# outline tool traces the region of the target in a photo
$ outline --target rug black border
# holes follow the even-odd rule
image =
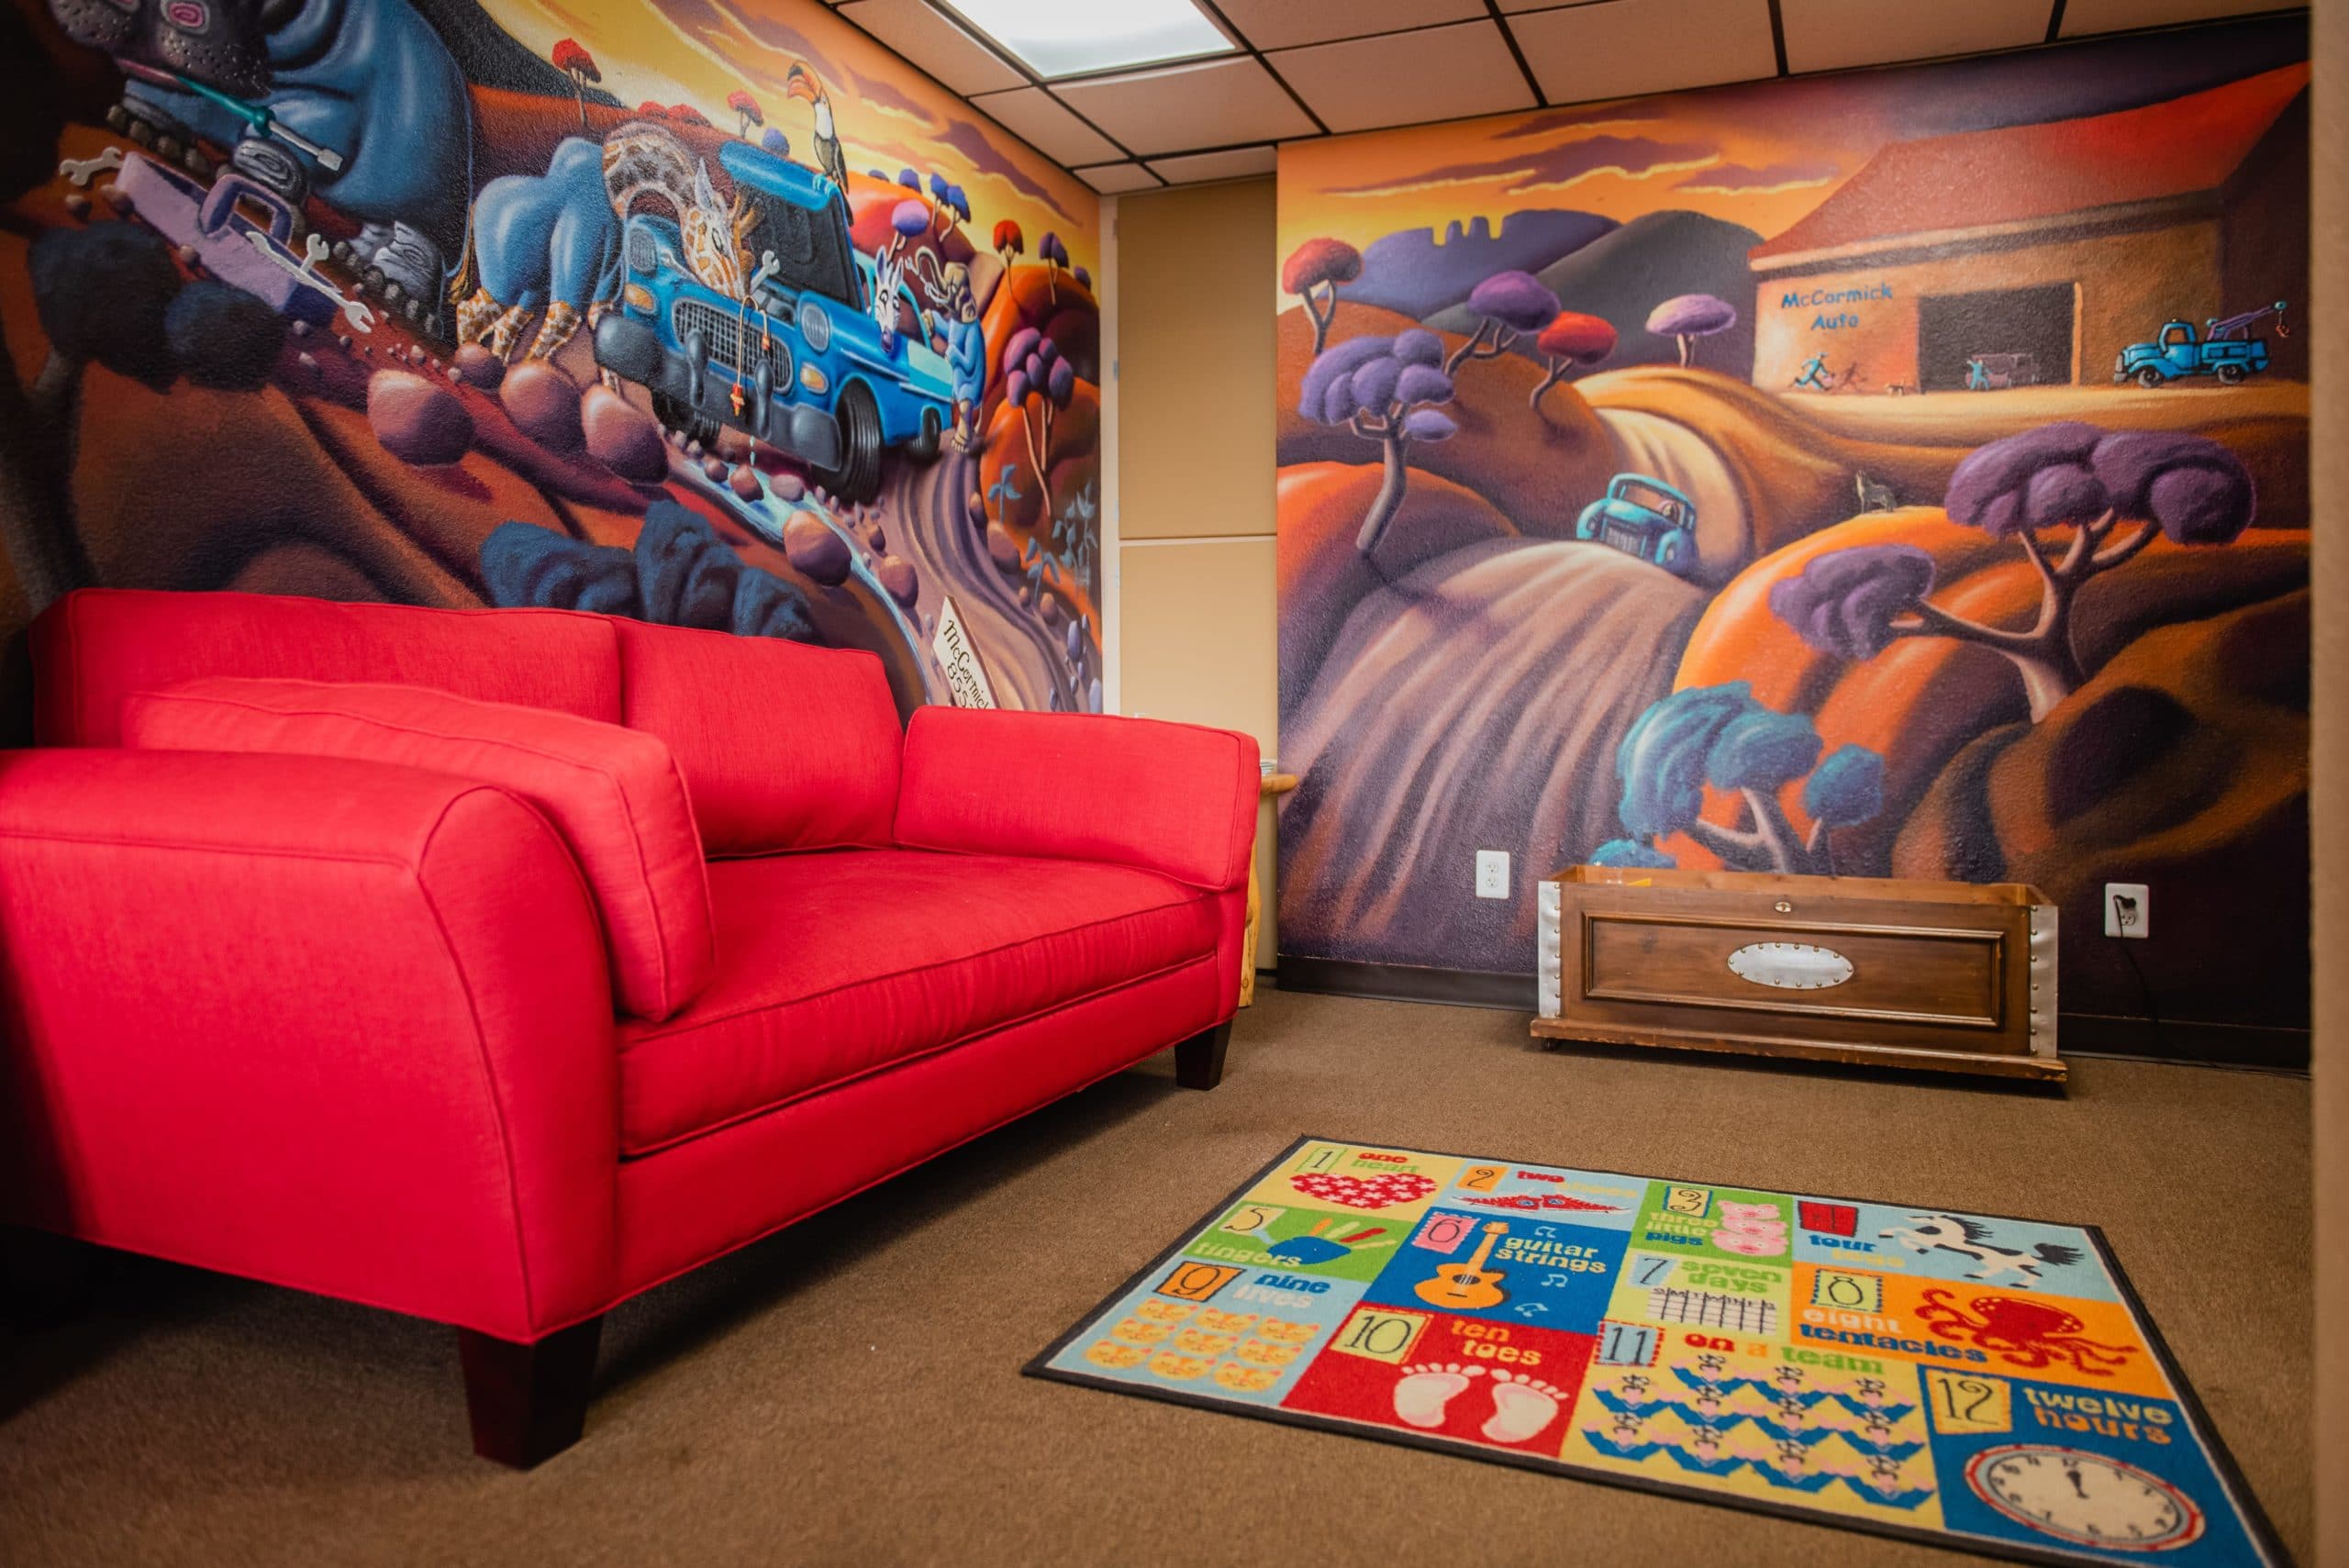
[[[1386,1140],[1300,1134],[1222,1197],[1169,1244],[1098,1301],[1020,1369],[1023,1375],[1297,1428],[1382,1441],[1449,1456],[1653,1494],[2005,1560],[2069,1568],[2107,1559],[1945,1530],[1928,1530],[1865,1518],[1854,1518],[1574,1464],[1564,1460],[1486,1449],[1462,1440],[1419,1435],[1341,1418],[1235,1402],[1052,1367],[1049,1362],[1071,1345],[1108,1307],[1181,1255],[1186,1243],[1212,1218],[1231,1207],[1302,1147],[1317,1142],[1413,1152],[1439,1157],[1578,1170],[1642,1181],[1673,1181],[1746,1191],[1786,1192],[1783,1186],[1698,1177],[1676,1178],[1501,1156],[1412,1148]],[[2294,1568],[2295,1562],[2099,1226],[1827,1193],[1793,1195],[1887,1207],[1934,1207],[1985,1218],[2080,1230],[2089,1239],[2203,1442],[2204,1453],[2233,1497],[2254,1540],[2277,1568]]]

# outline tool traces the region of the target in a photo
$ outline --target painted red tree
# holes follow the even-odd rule
[[[1313,327],[1313,353],[1323,353],[1334,311],[1337,285],[1359,278],[1363,263],[1360,252],[1353,246],[1335,239],[1315,238],[1301,243],[1285,261],[1280,278],[1283,291],[1299,298]]]
[[[551,52],[551,61],[557,70],[563,72],[573,82],[582,128],[585,126],[584,92],[588,84],[601,83],[601,73],[591,53],[574,39],[566,38],[555,43]]]
[[[1548,364],[1547,375],[1531,392],[1529,405],[1538,410],[1542,395],[1561,383],[1571,371],[1593,366],[1604,361],[1617,348],[1618,335],[1615,328],[1602,317],[1576,312],[1563,312],[1540,331],[1535,346]]]
[[[727,101],[728,107],[739,117],[741,137],[746,140],[751,139],[753,129],[765,124],[763,113],[756,99],[746,89],[737,89],[729,95]]]

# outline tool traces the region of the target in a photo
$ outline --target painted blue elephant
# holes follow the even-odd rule
[[[601,143],[573,136],[560,141],[543,174],[502,176],[484,186],[474,205],[471,239],[473,284],[456,310],[459,342],[482,342],[501,359],[509,358],[522,330],[541,308],[546,316],[529,355],[549,359],[569,342],[584,322],[592,328],[620,288],[623,216],[646,200],[666,207],[681,225],[687,261],[700,276],[704,262],[718,263],[733,276],[747,272],[739,251],[747,209],[718,196],[707,167],[671,129],[642,120],[618,127]],[[739,281],[722,292],[742,294]],[[702,280],[719,286],[715,274]]]
[[[472,243],[477,286],[457,310],[460,342],[481,341],[501,359],[509,358],[520,332],[541,308],[547,315],[530,357],[549,358],[575,332],[582,320],[615,294],[619,284],[621,225],[607,184],[605,149],[595,141],[573,136],[560,142],[543,175],[506,175],[485,184],[475,203]]]
[[[234,161],[297,199],[306,191],[362,225],[354,259],[417,299],[437,303],[450,257],[462,238],[472,180],[472,114],[467,82],[442,38],[406,0],[47,0],[67,34],[114,56],[128,78],[123,100],[129,112],[158,125],[180,127],[233,150]],[[260,116],[286,135],[257,127]]]

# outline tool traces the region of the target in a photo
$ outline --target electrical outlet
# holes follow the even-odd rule
[[[1475,854],[1475,895],[1481,899],[1504,899],[1509,895],[1510,857],[1508,851],[1480,849]]]
[[[2109,883],[2104,885],[2104,934],[2112,938],[2143,939],[2149,937],[2150,923],[2149,890],[2146,884]]]

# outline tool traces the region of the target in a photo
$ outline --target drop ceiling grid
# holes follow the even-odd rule
[[[1104,194],[1236,176],[1266,167],[1275,143],[1819,71],[1896,63],[2116,31],[2289,9],[2273,0],[1194,0],[1238,46],[1228,55],[1046,81],[1006,50],[925,0],[829,0],[839,14]]]

